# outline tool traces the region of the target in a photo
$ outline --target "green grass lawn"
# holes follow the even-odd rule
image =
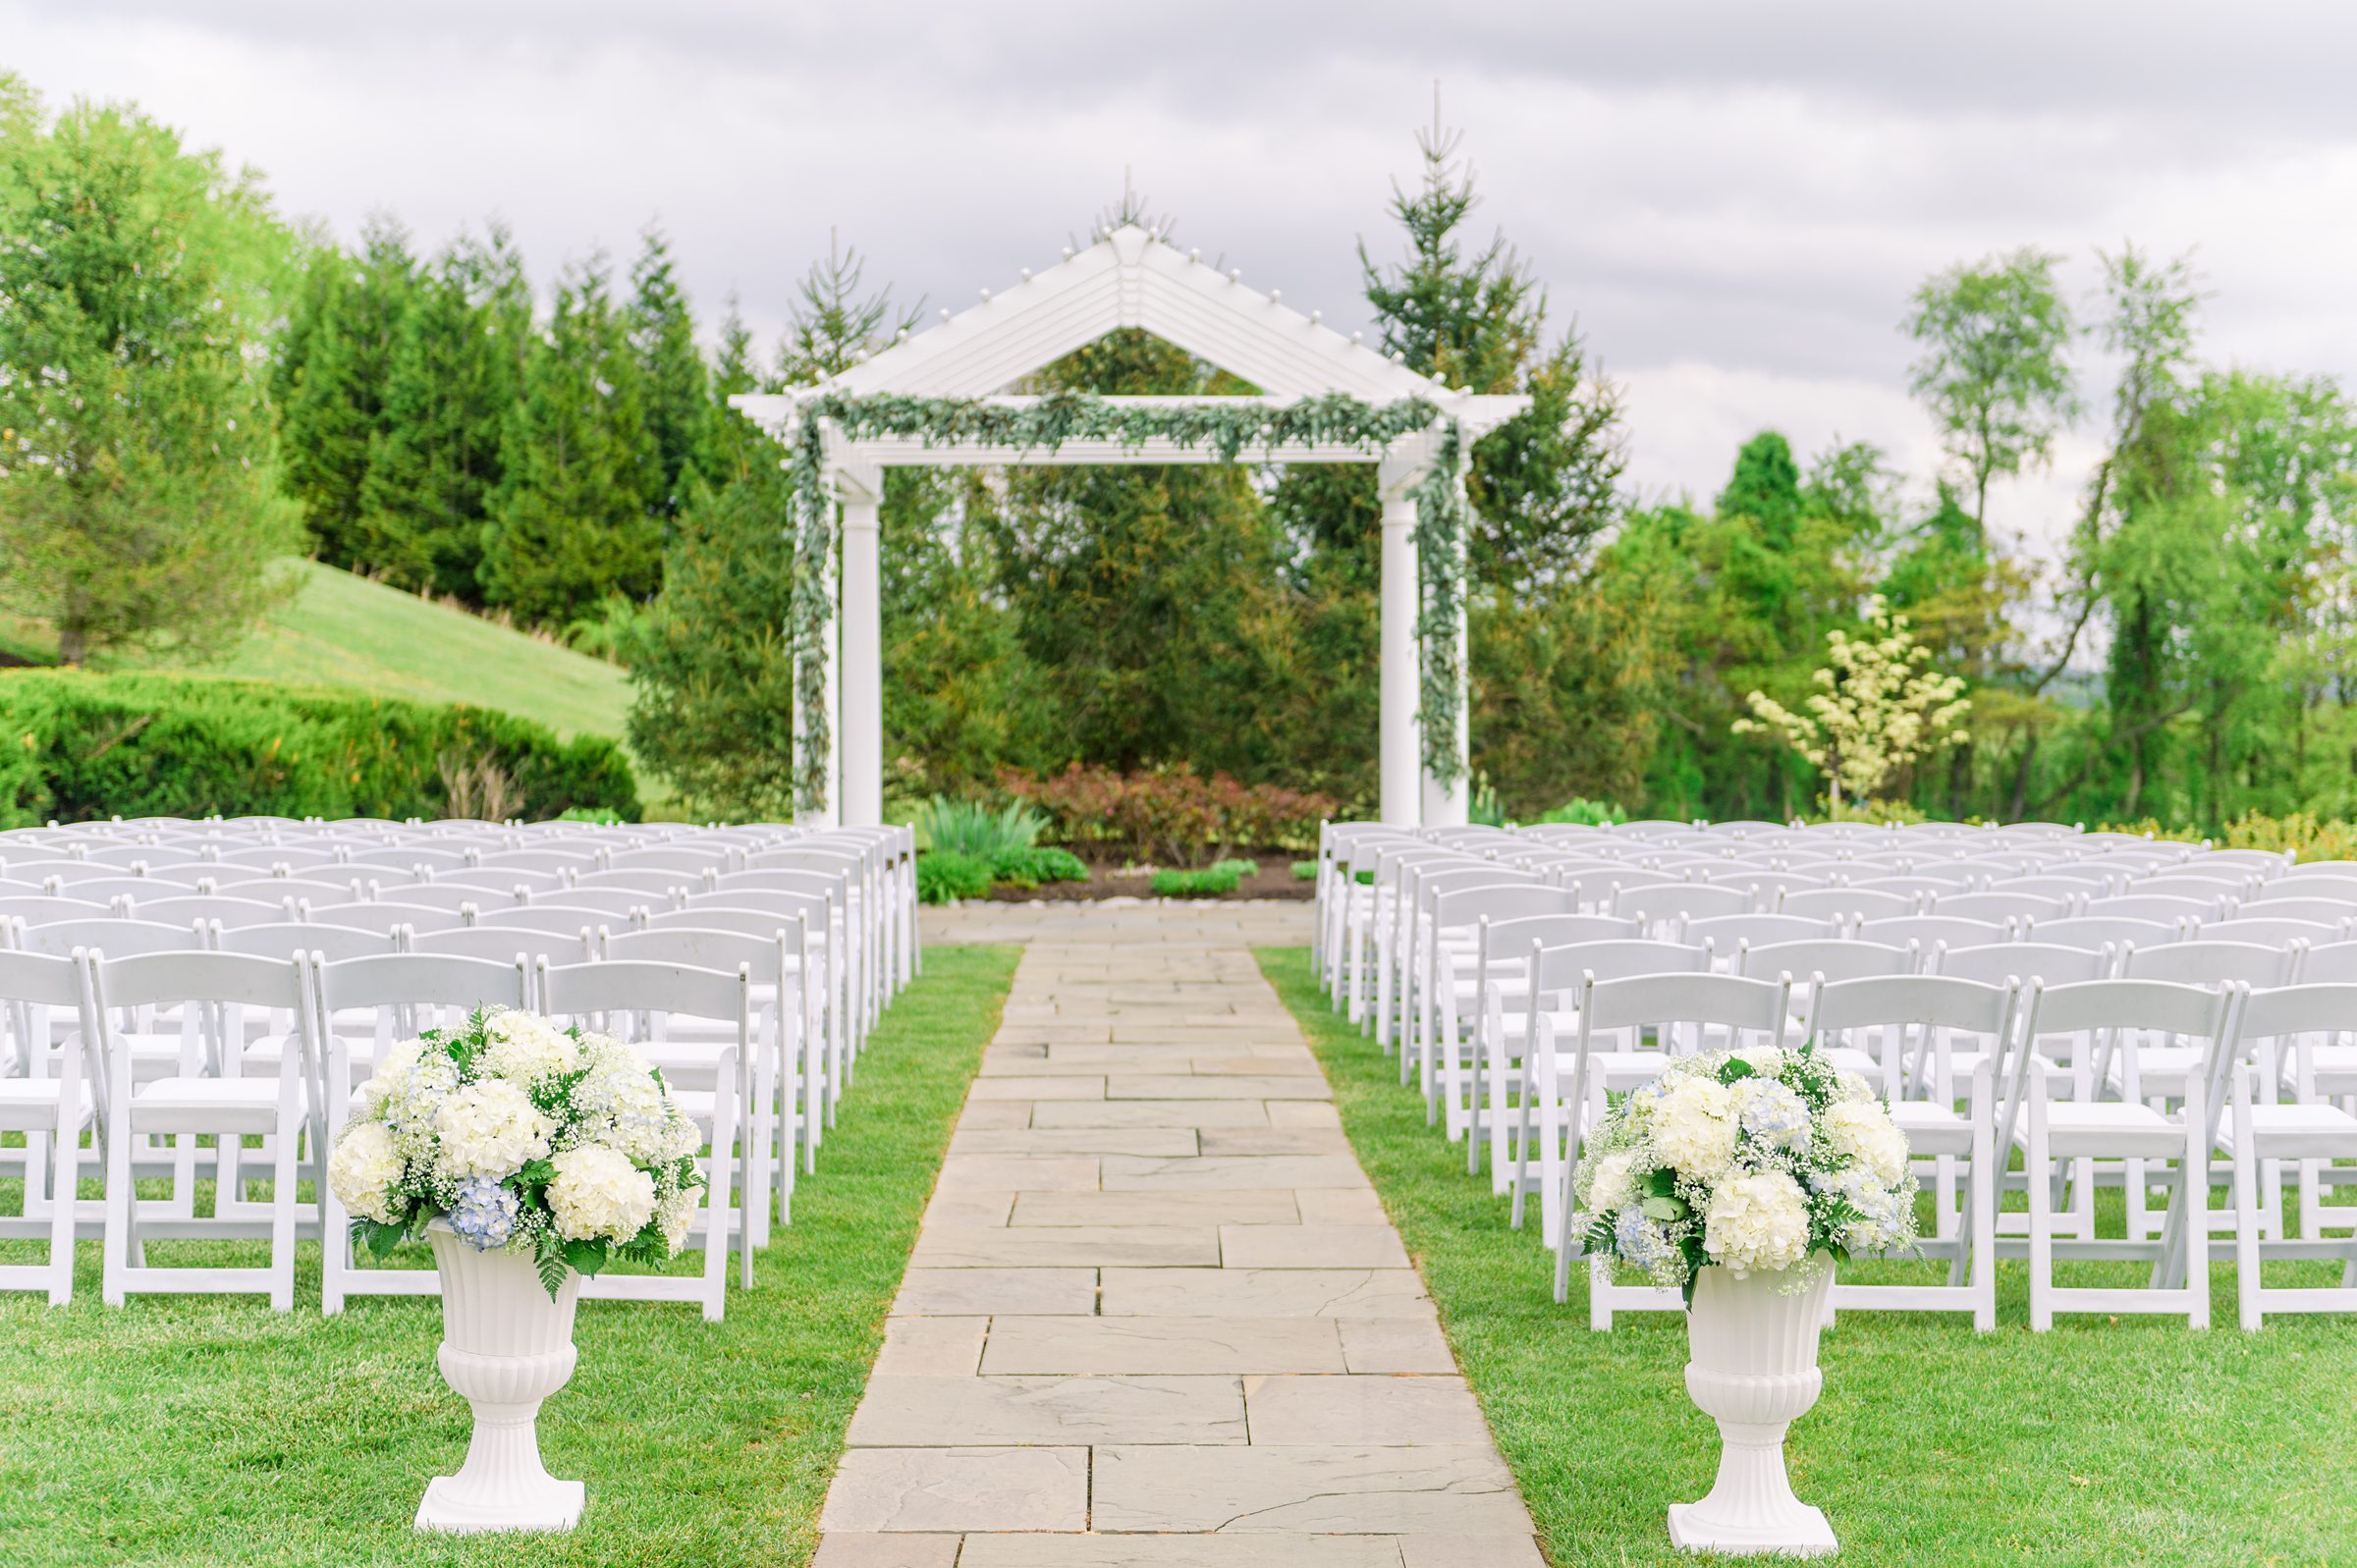
[[[0,1565],[239,1565],[486,1564],[797,1565],[815,1551],[817,1515],[967,1084],[997,1024],[1018,953],[1010,947],[942,947],[882,1021],[861,1060],[856,1088],[795,1200],[794,1220],[758,1258],[755,1289],[730,1292],[725,1323],[709,1326],[685,1304],[582,1303],[577,1319],[578,1371],[541,1415],[543,1456],[553,1474],[588,1483],[588,1513],[569,1538],[416,1537],[409,1524],[426,1479],[455,1470],[466,1450],[468,1413],[434,1371],[440,1306],[431,1300],[361,1298],[335,1320],[317,1313],[317,1248],[305,1246],[294,1314],[273,1315],[258,1298],[142,1296],[118,1310],[100,1305],[97,1243],[82,1246],[74,1304],[56,1311],[29,1294],[0,1294]]]
[[[1824,1509],[1844,1545],[1836,1560],[1861,1564],[2229,1565],[2357,1563],[2357,1464],[2346,1446],[2357,1428],[2357,1322],[2345,1317],[2273,1318],[2257,1336],[2233,1328],[2232,1270],[2214,1270],[2214,1329],[2192,1333],[2178,1318],[2063,1318],[2049,1335],[2028,1331],[2024,1273],[2010,1264],[2000,1274],[2001,1327],[1980,1337],[1960,1316],[1846,1314],[1823,1341],[1824,1398],[1793,1430],[1788,1450],[1796,1491]],[[1684,1324],[1673,1314],[1625,1314],[1609,1334],[1587,1329],[1582,1271],[1566,1308],[1552,1303],[1550,1259],[1532,1230],[1508,1230],[1506,1202],[1465,1174],[1463,1150],[1426,1127],[1421,1096],[1402,1089],[1383,1053],[1328,1010],[1303,949],[1263,949],[1260,963],[1300,1022],[1332,1080],[1346,1131],[1438,1302],[1445,1327],[1557,1565],[1692,1562],[1670,1547],[1663,1510],[1708,1490],[1718,1450],[1716,1431],[1683,1392]],[[2078,1265],[2072,1282],[2095,1283],[2100,1265]]]
[[[382,695],[440,702],[464,702],[535,719],[567,736],[582,733],[622,738],[629,694],[627,674],[619,667],[315,562],[288,563],[301,583],[293,598],[274,610],[264,624],[228,656],[199,669],[227,676],[357,687]]]
[[[621,739],[630,696],[627,674],[619,667],[316,562],[289,559],[277,568],[294,581],[293,595],[273,608],[260,626],[228,653],[204,663],[169,666],[175,671],[307,684],[352,687],[388,697],[481,706],[537,720],[564,735],[590,734]],[[45,662],[55,659],[56,636],[38,622],[0,617],[0,652]],[[146,668],[143,659],[118,653],[93,660],[96,669]]]

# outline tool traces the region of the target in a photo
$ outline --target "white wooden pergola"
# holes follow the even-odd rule
[[[734,407],[783,438],[791,436],[806,401],[828,392],[856,397],[890,394],[1023,404],[1005,388],[1118,328],[1140,328],[1257,386],[1274,405],[1340,393],[1373,405],[1422,398],[1457,422],[1466,444],[1528,407],[1528,398],[1456,392],[1287,306],[1136,226],[1123,226],[1048,269],[885,350],[811,389],[732,397]],[[849,440],[827,431],[826,480],[841,505],[842,562],[834,579],[837,612],[829,623],[829,768],[825,819],[857,825],[881,821],[883,754],[878,540],[882,472],[886,467],[1194,463],[1224,461],[1217,453],[1158,438],[1136,443],[1076,439],[1047,451],[894,437]],[[1461,823],[1466,815],[1464,696],[1455,703],[1457,779],[1447,784],[1426,771],[1419,717],[1418,570],[1414,491],[1436,452],[1437,423],[1375,451],[1351,445],[1295,443],[1244,455],[1248,460],[1377,463],[1381,501],[1379,764],[1382,819],[1394,823]],[[1108,404],[1233,404],[1217,396],[1105,400]],[[1460,678],[1466,666],[1461,599],[1456,627]]]

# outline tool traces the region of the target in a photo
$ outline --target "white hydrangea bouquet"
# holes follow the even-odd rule
[[[1591,1255],[1612,1255],[1661,1285],[1681,1287],[1690,1303],[1696,1271],[1716,1264],[1739,1278],[1753,1271],[1784,1274],[1793,1290],[1808,1288],[1823,1259],[1909,1250],[1916,1242],[1915,1195],[1905,1139],[1864,1080],[1804,1047],[1704,1053],[1675,1059],[1651,1083],[1612,1101],[1607,1116],[1584,1146],[1574,1188],[1579,1212],[1590,1217],[1584,1245]]]
[[[650,1263],[665,1261],[683,1245],[705,1183],[694,1162],[703,1138],[655,1069],[629,1044],[513,1009],[489,1009],[473,1015],[463,1030],[432,1031],[393,1047],[360,1090],[328,1162],[329,1184],[352,1216],[354,1237],[379,1258],[438,1217],[476,1249],[530,1254],[553,1299],[570,1269],[593,1276],[612,1259]]]

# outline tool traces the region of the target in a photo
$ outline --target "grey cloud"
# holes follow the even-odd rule
[[[1637,473],[1649,485],[1715,491],[1734,439],[1776,422],[1810,449],[1837,430],[1929,462],[1930,431],[1906,403],[1900,314],[1921,277],[1957,259],[2032,243],[2067,253],[2073,287],[2092,286],[2091,250],[2132,235],[2167,252],[2198,243],[2215,287],[2208,351],[2272,368],[2357,372],[2357,317],[2345,300],[2345,258],[2357,241],[2357,138],[2343,104],[2357,11],[2341,5],[2041,4],[1488,4],[1443,12],[1391,0],[1348,6],[1203,0],[1178,8],[1043,0],[1023,7],[414,0],[401,6],[236,0],[195,8],[166,0],[0,1],[8,61],[52,96],[127,96],[267,173],[284,205],[351,237],[370,209],[398,211],[429,247],[495,211],[512,220],[539,277],[596,245],[627,254],[642,223],[659,216],[707,314],[733,290],[765,336],[785,319],[795,279],[837,224],[904,297],[953,305],[1053,260],[1066,238],[1119,190],[1124,163],[1192,243],[1347,327],[1363,315],[1354,236],[1387,260],[1398,248],[1383,211],[1392,178],[1409,173],[1436,76],[1484,174],[1482,225],[1503,225],[1609,367],[1630,375]],[[2067,475],[2022,491],[2025,507],[2068,493]]]

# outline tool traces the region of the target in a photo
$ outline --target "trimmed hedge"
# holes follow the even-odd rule
[[[322,688],[146,673],[114,675],[45,670],[0,673],[0,826],[149,815],[433,818],[451,814],[445,765],[478,771],[487,763],[507,780],[510,814],[541,820],[575,809],[605,810],[634,822],[641,809],[629,763],[615,741],[585,736],[565,742],[537,722],[471,706],[417,703]]]

